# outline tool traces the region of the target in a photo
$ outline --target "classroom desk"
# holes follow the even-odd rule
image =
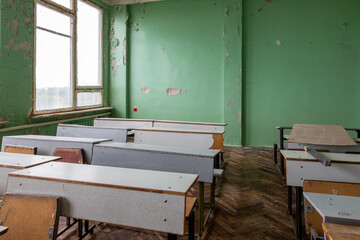
[[[66,137],[54,136],[32,135],[20,135],[16,136],[4,136],[2,143],[2,152],[6,144],[15,145],[29,146],[38,148],[37,153],[41,155],[49,155],[51,156],[56,148],[79,148],[83,149],[85,163],[91,163],[93,147],[95,143],[96,144],[102,142],[110,141],[110,139],[90,138],[84,138]]]
[[[215,188],[215,177],[214,170],[223,171],[219,169],[216,169],[219,163],[220,150],[205,149],[185,148],[166,146],[148,145],[132,143],[126,143],[107,142],[94,145],[92,165],[98,165],[151,170],[171,172],[197,174],[199,183],[199,232],[201,233],[214,206]],[[211,183],[210,202],[211,209],[207,215],[206,220],[203,219],[204,211],[204,183]]]
[[[285,130],[290,130],[293,128],[289,126],[278,126],[274,129],[278,129],[280,134],[279,142],[278,143],[274,143],[274,163],[277,167],[277,152],[278,150],[282,150],[289,149],[288,145],[285,141],[289,139],[290,135],[286,135],[284,134]],[[351,132],[356,132],[357,139],[356,137],[355,142],[360,143],[359,138],[360,140],[360,128],[345,128],[346,131]],[[280,172],[283,178],[284,176],[285,178],[285,168],[284,159],[282,155],[280,153]],[[345,150],[341,151],[341,147],[339,148],[334,148],[335,152],[342,152],[342,153],[346,152],[350,150],[344,149]],[[298,148],[304,149],[304,146],[297,146],[296,143],[289,146],[292,148],[296,147],[294,148],[300,149]],[[312,148],[320,150],[319,149],[319,148],[312,146]],[[355,149],[355,152],[356,151],[360,151],[360,149]],[[354,149],[351,149],[351,146],[350,151],[354,151]],[[328,150],[330,149],[326,149],[324,150]]]
[[[175,173],[90,165],[85,165],[57,162],[51,162],[28,169],[10,173],[8,179],[7,193],[34,194],[43,194],[62,197],[62,201],[59,215],[73,218],[84,219],[120,225],[181,235],[185,235],[185,227],[186,195],[199,176],[193,174]]]
[[[228,124],[224,123],[218,123],[198,122],[180,121],[162,120],[154,120],[153,123],[153,127],[160,128],[180,129],[191,130],[204,130],[217,131],[221,131],[225,132],[225,126]]]
[[[303,194],[305,199],[307,199],[310,203],[322,217],[324,223],[332,223],[336,224],[356,226],[360,226],[360,197],[347,196],[330,194],[304,192]]]
[[[0,194],[1,196],[5,193],[8,175],[10,172],[17,171],[21,169],[25,169],[33,167],[42,164],[52,161],[55,161],[61,159],[61,157],[46,156],[36,155],[20,154],[12,153],[0,152]]]
[[[104,127],[123,128],[127,128],[131,129],[145,127],[152,127],[153,125],[153,120],[143,119],[136,119],[118,118],[95,118],[94,121],[94,126],[99,127]]]
[[[157,145],[170,146],[183,147],[205,149],[217,149],[223,151],[223,137],[224,131],[197,130],[170,129],[168,128],[134,128],[135,136],[134,143],[144,144]]]
[[[337,182],[360,183],[360,154],[328,153],[320,153],[322,154],[332,161],[331,166],[325,166],[318,161],[307,152],[303,151],[280,150],[282,155],[286,161],[286,183],[288,187],[288,210],[291,209],[292,201],[291,197],[292,195],[292,187],[296,187],[296,207],[297,229],[298,240],[302,238],[302,215],[301,211],[302,193],[302,189],[304,180],[309,180],[332,181]]]
[[[326,240],[360,240],[360,227],[352,226],[348,226],[344,225],[327,223],[323,223],[322,225],[326,238]]]
[[[57,131],[56,135],[59,136],[67,137],[90,138],[95,138],[110,139],[115,142],[121,142],[125,143],[127,139],[128,128],[110,128],[90,126],[79,125],[65,124],[58,124]]]

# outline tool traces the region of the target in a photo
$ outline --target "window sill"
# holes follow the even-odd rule
[[[82,110],[78,110],[69,112],[65,112],[53,113],[37,115],[31,116],[31,119],[35,119],[33,120],[40,119],[53,118],[57,119],[61,119],[83,115],[87,113],[92,113],[104,111],[109,111],[113,110],[113,107],[100,107],[98,108],[88,109]]]
[[[10,122],[6,121],[0,121],[0,127],[6,125],[10,124]]]

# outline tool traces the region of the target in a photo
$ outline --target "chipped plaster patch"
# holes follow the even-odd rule
[[[13,38],[9,40],[8,44],[5,45],[5,48],[8,50],[10,50],[12,45],[16,44],[15,43],[15,39]]]
[[[141,88],[140,91],[145,94],[147,94],[151,92],[151,89],[148,87],[145,86]]]
[[[241,122],[242,116],[242,111],[240,110],[238,110],[237,115],[237,121],[240,122]]]
[[[18,27],[19,23],[17,19],[14,19],[12,23],[12,30],[15,35],[18,35]]]
[[[276,45],[280,46],[281,44],[280,40],[276,40]]]
[[[183,90],[182,89],[172,88],[168,88],[167,91],[166,90],[168,96],[175,96],[179,94],[183,95],[181,94],[183,94]]]
[[[235,103],[233,99],[230,99],[225,107],[226,110],[230,105],[234,105]]]

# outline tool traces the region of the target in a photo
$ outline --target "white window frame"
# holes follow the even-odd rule
[[[34,36],[33,77],[33,115],[38,115],[52,113],[69,112],[86,109],[99,108],[104,106],[104,81],[103,76],[104,56],[103,52],[104,47],[103,36],[103,11],[104,11],[102,7],[92,2],[84,0],[72,0],[72,9],[63,6],[49,0],[34,0]],[[37,24],[37,20],[36,7],[38,3],[57,12],[63,14],[72,18],[71,33],[71,39],[72,37],[71,46],[71,83],[72,107],[69,108],[53,109],[36,111],[36,42]],[[81,1],[84,3],[92,6],[99,9],[101,13],[100,16],[100,34],[99,38],[100,50],[99,56],[100,60],[99,70],[100,84],[99,86],[78,86],[77,75],[77,1]],[[86,106],[77,107],[77,94],[82,92],[100,92],[101,96],[101,103],[96,105]]]

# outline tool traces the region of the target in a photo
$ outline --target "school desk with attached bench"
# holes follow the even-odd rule
[[[134,133],[132,130],[135,128],[148,127],[152,127],[153,125],[153,120],[143,119],[137,119],[117,118],[95,118],[94,121],[94,125],[95,127],[116,128],[125,128],[129,129],[128,134],[129,135],[133,135]]]
[[[172,128],[134,128],[135,136],[134,143],[144,144],[157,145],[169,146],[184,147],[204,149],[217,149],[223,151],[223,137],[224,131],[200,130],[170,129]]]
[[[47,156],[35,155],[22,154],[12,153],[0,152],[0,193],[1,197],[5,192],[6,190],[6,186],[8,175],[10,172],[17,171],[22,169],[26,169],[42,164],[52,161],[55,161],[61,159],[60,157]]]
[[[305,144],[303,143],[295,142],[291,142],[291,141],[286,143],[285,141],[289,141],[290,135],[285,135],[284,132],[286,130],[290,130],[294,127],[286,126],[276,126],[278,127],[274,127],[279,130],[280,136],[279,141],[278,143],[274,143],[274,163],[277,167],[277,154],[278,150],[286,150],[284,149],[293,150],[303,150]],[[309,147],[319,150],[324,150],[332,152],[337,152],[341,153],[350,152],[360,152],[360,145],[356,146],[338,146],[322,145],[306,144]],[[285,177],[285,168],[284,159],[282,155],[280,153],[280,170],[282,177]],[[346,131],[351,132],[356,132],[356,134],[357,138],[355,140],[359,139],[360,139],[360,128],[345,128]],[[358,140],[357,143],[360,143],[360,141]]]
[[[307,151],[301,151],[281,150],[281,153],[286,161],[286,183],[289,188],[290,194],[292,191],[292,187],[296,187],[296,213],[297,225],[296,229],[298,239],[302,239],[302,216],[301,207],[303,182],[306,180],[312,180],[329,181],[353,183],[360,183],[360,154],[328,153],[317,153],[330,162],[327,163],[317,159]],[[290,210],[292,204],[291,199],[288,199],[288,210]]]
[[[92,165],[98,165],[151,170],[182,173],[187,173],[199,175],[199,233],[201,234],[203,227],[206,223],[214,207],[215,187],[215,177],[220,177],[223,170],[218,169],[214,166],[218,166],[220,150],[188,148],[184,148],[167,146],[150,145],[131,143],[127,143],[105,142],[107,143],[96,144],[94,147]],[[211,183],[210,200],[210,209],[204,221],[204,183]]]
[[[160,120],[154,120],[153,123],[153,127],[158,128],[180,129],[189,130],[204,130],[217,131],[221,131],[225,132],[225,126],[228,124],[224,123],[218,123],[198,122],[180,121]]]
[[[175,235],[185,235],[185,229],[187,194],[199,176],[193,174],[175,173],[123,168],[55,162],[51,162],[28,169],[10,173],[8,179],[7,192],[22,194],[42,194],[61,197],[60,215],[75,218],[84,219],[101,222],[168,233],[168,239],[176,239]]]
[[[57,128],[57,132],[56,135],[58,136],[67,137],[90,138],[95,138],[110,139],[115,142],[124,142],[124,144],[127,140],[127,134],[129,130],[128,128],[116,128],[88,126],[68,124],[59,124]]]
[[[16,136],[4,136],[2,143],[2,152],[6,144],[13,145],[19,145],[26,146],[37,147],[37,153],[41,155],[46,155],[51,156],[56,148],[76,148],[83,149],[84,156],[85,160],[85,163],[91,163],[93,148],[94,144],[109,141],[111,139],[90,138],[84,138],[66,137],[54,136],[32,135],[20,135]]]
[[[311,207],[315,208],[320,215],[322,219],[325,238],[332,239],[344,240],[347,233],[349,238],[346,239],[360,239],[359,231],[360,223],[360,198],[358,197],[340,195],[316,193],[308,192],[303,193],[305,199],[311,204]],[[319,235],[314,231],[312,233],[312,238],[319,239]],[[338,234],[342,232],[346,234]],[[352,231],[354,233],[349,235]]]

